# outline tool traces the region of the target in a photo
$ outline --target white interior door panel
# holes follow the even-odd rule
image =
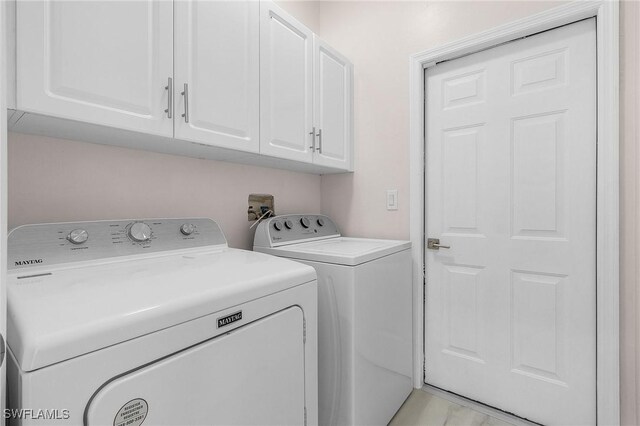
[[[544,424],[595,424],[596,418],[596,56],[596,23],[593,18],[431,67],[427,72],[426,165],[426,238],[437,238],[451,249],[426,250],[426,308],[425,320],[426,382]]]

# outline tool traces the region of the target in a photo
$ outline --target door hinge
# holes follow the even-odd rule
[[[305,405],[304,410],[304,425],[306,426],[307,424],[307,409]]]
[[[422,274],[423,282],[423,305],[426,304],[426,268],[423,262]]]
[[[426,383],[426,357],[427,356],[423,355],[423,383]]]
[[[303,319],[303,343],[307,344],[306,343],[306,319]]]

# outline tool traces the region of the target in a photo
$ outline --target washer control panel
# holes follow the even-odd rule
[[[226,246],[227,242],[217,223],[210,219],[202,218],[185,218],[183,219],[148,219],[23,225],[13,230],[8,235],[8,269],[15,269],[101,259],[154,252],[222,245]]]
[[[337,226],[329,217],[321,215],[302,215],[294,214],[273,217],[263,221],[258,226],[254,240],[254,246],[269,247],[292,243],[298,243],[308,240],[340,236]]]

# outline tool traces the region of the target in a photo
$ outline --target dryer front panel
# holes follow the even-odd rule
[[[240,328],[107,382],[92,398],[85,413],[85,423],[89,425],[113,424],[117,426],[160,425],[195,425],[216,424],[233,425],[262,424],[283,425],[304,424],[305,396],[304,321],[302,309],[291,307]],[[234,320],[232,315],[217,320],[220,327]]]

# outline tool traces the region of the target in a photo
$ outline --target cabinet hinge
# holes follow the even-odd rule
[[[304,425],[306,426],[307,424],[307,409],[305,405],[304,410]]]
[[[303,343],[306,343],[306,319],[303,319]],[[306,408],[305,409],[306,411]]]

